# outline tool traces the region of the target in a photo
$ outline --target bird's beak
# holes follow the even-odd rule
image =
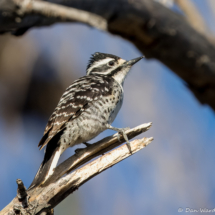
[[[136,58],[125,62],[123,65],[126,66],[132,66],[136,63],[143,58],[145,57],[143,56]]]

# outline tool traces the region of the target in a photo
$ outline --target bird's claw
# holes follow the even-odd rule
[[[127,127],[125,128],[120,128],[117,135],[118,141],[121,142],[120,137],[122,135],[126,141],[127,142],[129,142],[127,136],[125,132],[131,128]]]
[[[120,137],[121,135],[119,131],[117,134],[117,138],[119,142],[121,142]]]
[[[125,140],[129,150],[132,155],[131,146],[130,148],[130,143],[127,136],[125,132],[131,128],[127,127],[125,128],[123,128],[119,129],[117,137],[119,142],[121,142],[120,138],[121,134]]]

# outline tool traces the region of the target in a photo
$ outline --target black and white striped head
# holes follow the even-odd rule
[[[123,84],[125,78],[132,66],[141,59],[144,57],[140,57],[129,61],[127,61],[117,56],[110,54],[108,54],[96,52],[97,53],[93,54],[91,58],[87,67],[87,75],[100,75],[111,76],[115,79],[121,84]]]

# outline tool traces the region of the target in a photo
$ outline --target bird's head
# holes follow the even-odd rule
[[[141,59],[143,58],[143,56],[132,60],[127,61],[117,56],[110,54],[108,54],[96,52],[97,53],[93,54],[91,58],[87,67],[87,75],[98,75],[111,76],[117,81],[121,84],[123,84],[125,78],[132,66],[136,63]]]

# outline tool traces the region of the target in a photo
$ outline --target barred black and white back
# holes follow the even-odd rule
[[[50,175],[52,175],[60,156],[67,148],[78,144],[87,142],[97,136],[98,134],[107,129],[111,129],[119,131],[122,130],[112,127],[111,125],[121,107],[123,99],[123,89],[122,87],[124,80],[132,65],[141,59],[143,57],[130,61],[126,61],[114,55],[99,53],[95,53],[90,60],[87,69],[87,76],[80,78],[67,88],[50,118],[45,129],[44,134],[39,144],[40,149],[47,145],[44,159],[32,183],[29,188],[30,189],[45,182]]]

